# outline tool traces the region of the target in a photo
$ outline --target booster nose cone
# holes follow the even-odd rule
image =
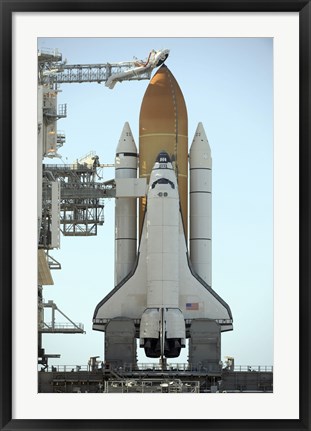
[[[117,155],[121,153],[132,153],[137,154],[137,148],[134,140],[132,134],[129,123],[125,122],[119,141],[117,146],[116,153]]]
[[[211,168],[211,151],[209,143],[202,123],[200,122],[197,127],[190,149],[189,155],[190,163],[192,169],[199,168]]]
[[[150,174],[159,153],[164,150],[168,153],[172,161],[177,176],[183,222],[186,238],[187,236],[187,210],[188,180],[188,122],[186,106],[182,92],[176,80],[170,70],[164,65],[162,65],[149,83],[142,102],[140,114],[139,135],[140,170],[139,176],[147,179],[149,184]],[[140,208],[140,233],[142,228],[142,222],[146,204],[146,200],[142,198]]]

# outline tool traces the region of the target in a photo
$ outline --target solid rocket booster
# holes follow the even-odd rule
[[[199,276],[210,286],[212,285],[212,197],[212,167],[211,150],[202,123],[199,123],[196,130],[189,154],[190,176],[190,258],[194,269]]]
[[[175,78],[167,67],[163,65],[154,76],[148,86],[143,99],[140,112],[139,125],[139,177],[146,178],[148,183],[155,161],[159,153],[164,149],[169,155],[177,175],[180,199],[180,203],[182,210],[182,218],[187,239],[187,223],[188,182],[188,124],[187,111],[183,95],[179,86]],[[142,198],[140,205],[139,219],[140,233],[141,234],[146,202],[146,198]]]
[[[139,235],[135,234],[136,219],[133,201],[120,199],[116,203],[116,286],[96,307],[93,318],[93,330],[105,331],[111,319],[131,319],[136,329],[136,336],[148,357],[177,357],[191,333],[190,328],[193,321],[197,319],[213,320],[222,332],[233,330],[233,321],[230,306],[211,288],[211,152],[202,124],[199,123],[190,151],[190,228],[191,258],[189,254],[187,239],[188,172],[187,127],[187,112],[183,96],[177,82],[166,66],[162,66],[155,75],[148,86],[141,106],[140,123],[139,176],[147,179],[148,188],[145,196],[141,201],[139,219],[140,226]],[[137,149],[127,126],[123,130],[117,151],[116,166],[116,178],[135,178]],[[135,238],[140,239],[137,252]]]
[[[136,198],[130,197],[115,198],[115,287],[131,271],[136,259],[137,235],[137,207]],[[116,151],[115,164],[115,179],[121,179],[137,178],[137,148],[128,122],[126,122],[122,131]]]

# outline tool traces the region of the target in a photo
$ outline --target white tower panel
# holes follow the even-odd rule
[[[38,86],[37,99],[38,136],[37,145],[37,209],[38,231],[38,244],[40,237],[40,232],[42,220],[42,171],[43,149],[43,90],[42,86]]]
[[[51,184],[52,201],[51,199],[52,206],[51,211],[51,241],[50,248],[60,248],[60,181],[53,181]]]

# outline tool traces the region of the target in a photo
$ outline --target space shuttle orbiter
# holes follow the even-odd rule
[[[190,257],[187,238],[188,174],[187,113],[183,96],[175,79],[167,67],[163,65],[152,79],[145,94],[140,113],[140,137],[139,176],[147,179],[147,191],[140,203],[139,231],[137,235],[136,197],[116,197],[115,287],[96,307],[93,319],[93,330],[105,331],[108,323],[115,318],[130,318],[135,324],[137,336],[148,357],[178,357],[186,342],[192,322],[197,319],[204,319],[216,322],[221,331],[233,330],[233,320],[230,308],[211,287],[211,152],[202,124],[198,125],[189,153],[190,177],[190,239]],[[137,178],[138,154],[128,123],[126,122],[117,148],[116,163],[116,180],[133,181]]]

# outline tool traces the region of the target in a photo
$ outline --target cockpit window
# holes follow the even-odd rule
[[[157,157],[156,162],[161,163],[166,163],[171,162],[171,160],[167,152],[163,151],[159,153]]]
[[[175,189],[175,186],[173,182],[165,178],[161,178],[153,182],[152,186],[152,190],[157,184],[170,184],[173,189]]]

